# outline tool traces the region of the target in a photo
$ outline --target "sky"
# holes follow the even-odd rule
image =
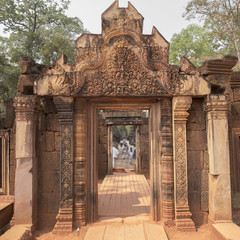
[[[189,21],[183,18],[182,15],[184,12],[185,8],[190,0],[129,0],[132,4],[144,18],[144,27],[143,34],[151,34],[153,25],[154,25],[165,38],[166,40],[170,42],[171,38],[174,33],[179,33],[182,29],[187,27],[191,23],[195,23],[200,24],[197,20]],[[74,17],[79,17],[82,21],[86,29],[91,33],[100,34],[101,32],[101,15],[115,0],[71,0],[71,3],[67,12],[67,15]],[[127,7],[128,3],[128,0],[119,0],[119,7]]]

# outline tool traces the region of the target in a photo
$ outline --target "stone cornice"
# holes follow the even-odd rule
[[[230,56],[226,56],[222,59],[216,59],[205,61],[202,66],[198,69],[201,74],[204,75],[211,75],[215,74],[226,75],[231,75],[232,73],[232,69],[236,64],[238,60],[238,58],[236,57]]]
[[[230,84],[232,88],[240,88],[240,71],[236,71],[238,72],[233,72],[231,76]]]

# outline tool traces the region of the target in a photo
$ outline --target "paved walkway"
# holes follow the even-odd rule
[[[144,175],[142,175],[131,173],[115,173],[112,175],[107,175],[101,185],[99,192],[99,196],[98,209],[99,217],[118,217],[142,215],[148,215],[150,212],[150,192],[149,185]]]
[[[151,222],[149,214],[150,212],[150,190],[149,185],[144,175],[140,175],[133,173],[115,173],[112,175],[107,175],[100,187],[99,194],[99,200],[98,205],[100,221],[89,227],[83,240],[166,240],[168,239],[162,226]]]

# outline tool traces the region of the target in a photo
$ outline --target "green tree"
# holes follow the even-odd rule
[[[4,32],[10,32],[9,43],[9,56],[12,62],[17,62],[20,57],[25,55],[31,57],[35,60],[47,65],[51,63],[59,56],[63,53],[67,53],[66,54],[72,62],[74,58],[74,41],[77,36],[85,31],[82,23],[79,18],[74,18],[66,16],[65,12],[70,2],[69,0],[61,0],[59,5],[56,0],[0,0],[0,22],[4,27]]]
[[[206,27],[211,31],[212,35],[215,39],[221,43],[223,50],[225,54],[236,54],[240,60],[240,11],[239,13],[240,0],[191,0],[186,7],[186,11],[183,16],[184,16],[188,19],[192,19],[197,17],[201,20],[203,20]]]
[[[187,27],[177,34],[175,33],[171,39],[170,50],[170,63],[178,65],[182,56],[187,57],[191,62],[197,66],[200,66],[203,62],[205,60],[210,57],[216,56],[216,54],[219,50],[220,45],[216,42],[205,28],[195,24],[192,24]]]
[[[8,99],[14,96],[16,92],[17,78],[18,80],[19,71],[19,67],[16,65],[11,64],[7,56],[8,47],[8,43],[7,38],[1,37],[0,38],[0,109],[2,105],[3,107],[3,102]]]
[[[36,61],[45,65],[49,65],[59,57],[62,53],[66,54],[70,62],[74,62],[74,41],[81,33],[86,32],[80,19],[76,17],[69,17],[65,14],[70,2],[69,0],[0,0],[0,25],[4,26],[4,31],[9,34],[8,37],[0,37],[0,108],[3,101],[14,96],[16,92],[17,84],[19,73],[18,61],[20,57],[25,56],[31,57]]]

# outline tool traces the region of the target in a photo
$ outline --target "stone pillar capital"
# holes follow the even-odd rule
[[[228,106],[228,101],[225,95],[213,94],[211,94],[207,96],[205,100],[205,111],[207,114],[207,120],[212,119],[225,119],[227,118]]]
[[[15,96],[14,100],[14,104],[16,115],[16,120],[23,121],[31,120],[33,119],[33,115],[32,113],[34,112],[37,99],[37,97],[33,95],[18,95],[20,96]]]
[[[192,102],[192,97],[188,96],[176,96],[178,97],[173,97],[173,103],[172,101],[173,107],[173,115],[174,121],[182,121],[186,122],[189,114],[187,111],[190,109]]]

